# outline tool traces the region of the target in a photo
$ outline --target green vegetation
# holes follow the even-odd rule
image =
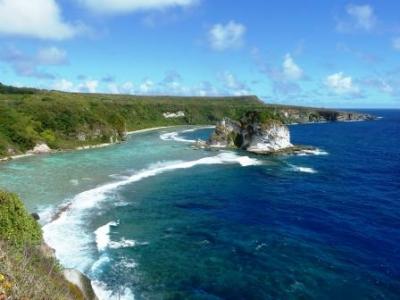
[[[0,84],[0,157],[5,157],[26,152],[40,142],[46,143],[53,149],[71,149],[81,146],[123,140],[125,131],[161,126],[182,125],[205,125],[214,124],[225,116],[236,120],[249,111],[258,111],[263,122],[269,119],[278,119],[287,123],[325,120],[335,120],[339,113],[328,110],[276,105],[267,105],[254,96],[232,97],[181,97],[159,96],[142,96],[70,93],[23,88],[10,87]],[[167,112],[174,113],[182,110],[185,116],[177,118],[165,118],[162,114]]]
[[[1,239],[14,246],[20,247],[26,244],[33,245],[37,245],[41,243],[42,237],[42,233],[39,224],[29,215],[20,199],[19,199],[17,195],[1,191],[0,192],[0,235]]]
[[[83,299],[82,295],[77,287],[67,282],[61,273],[61,269],[53,256],[48,253],[52,252],[42,244],[42,233],[39,224],[28,214],[21,201],[16,195],[8,192],[0,191],[0,299],[61,299]]]
[[[190,97],[156,97],[117,95],[68,93],[27,89],[21,89],[3,86],[0,89],[0,157],[22,153],[34,147],[37,142],[44,142],[54,149],[68,149],[90,144],[109,142],[110,138],[114,140],[122,140],[125,131],[141,129],[159,126],[203,124],[213,124],[225,116],[236,118],[251,109],[266,109],[265,105],[255,97],[234,97],[212,98]],[[183,111],[186,116],[178,118],[165,118],[162,113]]]

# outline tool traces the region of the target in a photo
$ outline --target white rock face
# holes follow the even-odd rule
[[[263,130],[252,137],[251,142],[247,149],[247,151],[258,153],[272,152],[284,149],[293,146],[290,142],[290,134],[289,130],[286,126],[274,124],[268,128]]]
[[[226,147],[234,147],[249,151],[254,153],[265,154],[271,153],[292,147],[293,147],[290,141],[290,133],[288,127],[278,121],[271,120],[270,122],[262,123],[258,122],[258,115],[255,113],[249,113],[238,122],[225,118],[217,124],[215,130],[207,144],[211,147],[219,148]]]
[[[39,143],[41,144],[37,144],[32,150],[28,151],[29,153],[38,154],[43,154],[50,153],[51,151],[50,147],[47,144],[43,143]]]
[[[167,112],[163,113],[164,118],[178,118],[185,117],[185,113],[183,111],[179,111],[174,113],[172,112]]]

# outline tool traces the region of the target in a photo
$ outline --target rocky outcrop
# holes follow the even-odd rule
[[[175,112],[167,112],[163,113],[164,118],[168,119],[173,118],[180,118],[185,117],[185,113],[182,111],[179,111]]]
[[[75,269],[65,269],[64,271],[63,269],[63,274],[66,280],[79,288],[85,298],[85,300],[98,300],[97,296],[96,296],[94,291],[90,280],[83,274],[77,270]]]
[[[263,125],[258,128],[252,136],[251,140],[246,150],[251,152],[258,153],[276,152],[293,146],[290,141],[290,135],[288,127],[283,125],[279,122],[272,122],[269,124]]]
[[[214,132],[208,142],[210,147],[234,147],[256,153],[273,153],[285,149],[290,148],[293,146],[290,142],[290,136],[289,129],[278,120],[269,120],[262,122],[258,113],[256,112],[249,112],[239,121],[235,121],[228,118],[225,118],[217,124]]]
[[[104,126],[100,126],[93,128],[89,128],[88,126],[84,127],[76,133],[71,133],[71,138],[78,140],[80,142],[93,142],[93,141],[106,143],[117,143],[126,139],[126,130],[118,130],[114,128],[108,128]]]
[[[66,281],[70,283],[69,290],[74,293],[78,295],[77,299],[81,299],[90,300],[98,300],[91,283],[90,279],[85,275],[79,271],[75,269],[65,269],[61,271]],[[41,254],[45,257],[54,260],[58,259],[56,257],[55,250],[49,246],[43,241],[38,247]]]
[[[28,153],[35,154],[43,154],[50,153],[51,151],[50,147],[47,144],[43,143],[39,143],[35,145],[35,146],[32,150],[28,151]]]

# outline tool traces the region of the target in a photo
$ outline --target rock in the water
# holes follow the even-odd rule
[[[288,148],[293,146],[290,142],[290,133],[288,127],[284,125],[274,122],[263,126],[253,135],[250,143],[246,150],[251,152],[260,153],[272,152],[279,151],[283,149]]]
[[[217,124],[214,132],[209,141],[209,147],[234,147],[256,153],[271,153],[294,146],[290,143],[290,136],[289,129],[279,121],[270,119],[265,121],[261,120],[260,115],[256,112],[248,112],[239,122],[226,118]]]
[[[31,213],[32,218],[37,221],[40,220],[40,217],[38,213],[34,212],[35,213]]]

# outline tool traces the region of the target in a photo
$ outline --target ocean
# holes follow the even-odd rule
[[[89,276],[101,299],[400,299],[400,110],[372,110],[367,112],[383,118],[376,121],[294,125],[290,127],[293,144],[313,145],[319,150],[294,156],[264,156],[231,150],[210,151],[192,149],[191,142],[199,138],[207,139],[212,128],[178,127],[130,135],[126,143],[103,148],[30,157],[0,164],[0,187],[19,194],[30,211],[40,213],[46,242],[56,250],[56,254],[63,266],[78,269]],[[53,216],[61,210],[57,219]]]

